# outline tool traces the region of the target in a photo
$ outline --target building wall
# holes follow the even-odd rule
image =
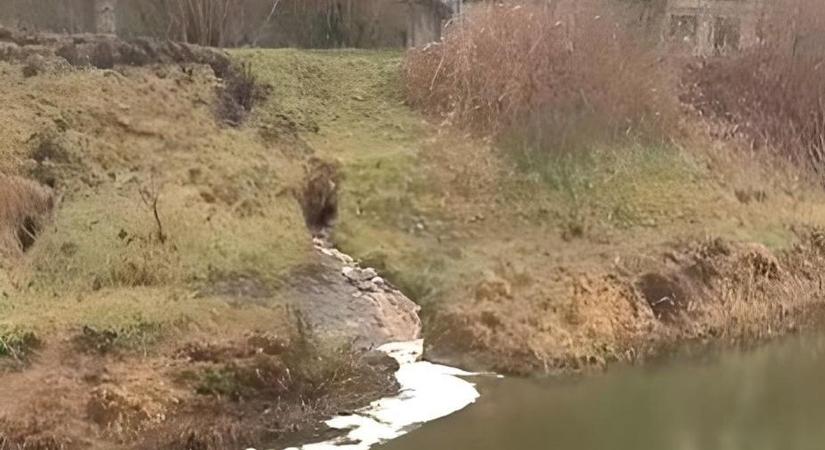
[[[758,30],[763,4],[762,0],[669,0],[662,32],[666,39],[701,55],[709,55],[725,51],[742,49],[754,45],[758,42]]]
[[[441,39],[441,33],[446,22],[455,14],[460,14],[462,2],[453,0],[444,1],[440,0],[411,0],[408,5],[407,47],[420,47]]]

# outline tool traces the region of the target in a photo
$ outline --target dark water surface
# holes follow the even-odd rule
[[[477,404],[455,415],[430,424],[382,447],[382,450],[574,450],[825,450],[825,336],[790,339],[748,352],[730,352],[697,359],[677,361],[655,367],[618,369],[607,374],[578,381],[483,380],[480,384],[482,398]]]

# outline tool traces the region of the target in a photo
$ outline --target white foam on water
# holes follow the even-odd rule
[[[377,349],[398,360],[400,367],[395,376],[400,386],[400,392],[397,396],[378,400],[352,415],[336,417],[326,422],[329,427],[340,430],[349,430],[348,435],[324,442],[305,445],[299,448],[291,448],[285,450],[366,450],[373,446],[400,437],[420,425],[452,414],[475,402],[480,395],[474,384],[460,378],[476,375],[450,367],[419,361],[423,353],[423,340],[388,344]]]

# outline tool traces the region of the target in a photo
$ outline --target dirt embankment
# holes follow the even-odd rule
[[[718,239],[683,245],[649,255],[633,254],[624,259],[618,258],[610,269],[576,273],[554,272],[559,284],[569,287],[567,300],[563,304],[535,303],[530,300],[541,294],[542,286],[518,284],[515,278],[493,277],[477,285],[469,304],[438,312],[429,319],[433,358],[491,368],[510,373],[530,374],[536,372],[565,374],[602,369],[615,362],[638,363],[685,346],[727,345],[750,346],[771,338],[812,329],[821,322],[825,301],[821,273],[825,266],[825,254],[821,232],[805,232],[791,250],[774,253],[761,244],[744,244]]]

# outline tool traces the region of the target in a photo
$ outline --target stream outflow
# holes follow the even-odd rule
[[[351,415],[336,416],[325,423],[331,428],[342,431],[342,436],[328,441],[308,444],[291,450],[321,450],[332,449],[365,450],[403,435],[423,424],[452,414],[475,402],[480,396],[474,384],[464,378],[475,375],[455,368],[422,361],[424,342],[421,338],[421,323],[418,313],[420,307],[387,281],[380,277],[375,269],[360,266],[353,258],[335,248],[327,239],[315,238],[313,243],[325,269],[314,279],[306,281],[314,288],[302,295],[302,301],[297,307],[314,332],[331,342],[339,341],[354,342],[357,347],[367,351],[374,348],[397,360],[399,368],[395,375],[400,387],[398,395],[378,400]]]
[[[393,357],[401,366],[395,374],[401,389],[398,395],[378,400],[352,415],[334,417],[325,423],[333,429],[348,431],[346,435],[324,442],[310,444],[287,450],[367,450],[373,446],[399,437],[428,422],[445,417],[463,409],[476,401],[479,397],[479,393],[474,384],[464,379],[475,375],[455,368],[419,361],[423,353],[423,340],[387,344],[377,349]]]

